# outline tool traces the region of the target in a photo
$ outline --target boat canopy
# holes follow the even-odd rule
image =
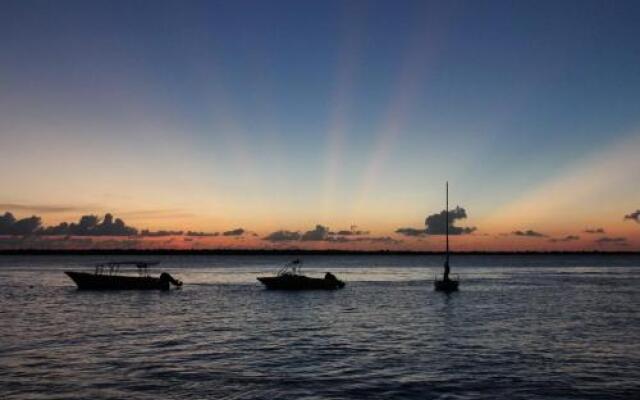
[[[138,271],[139,275],[144,276],[148,276],[148,267],[151,266],[158,265],[160,262],[133,261],[120,261],[114,262],[99,263],[95,265],[95,274],[99,275],[107,273],[107,274],[111,275],[115,274],[119,272],[121,266],[136,266]]]
[[[281,267],[277,274],[279,276],[288,274],[297,275],[299,274],[302,266],[302,262],[300,259],[296,259],[286,264],[282,267]]]

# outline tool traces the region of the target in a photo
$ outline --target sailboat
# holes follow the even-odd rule
[[[450,258],[449,247],[449,225],[448,192],[448,180],[446,183],[446,202],[445,215],[446,219],[445,223],[446,227],[446,256],[444,264],[444,270],[443,279],[439,280],[440,279],[434,279],[434,286],[436,291],[451,292],[458,290],[459,282],[458,280],[454,280],[449,278],[450,268],[449,262]]]

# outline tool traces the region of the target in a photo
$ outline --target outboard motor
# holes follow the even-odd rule
[[[170,283],[177,287],[181,287],[183,283],[179,280],[174,279],[169,273],[163,272],[160,276],[159,278],[165,287],[163,287],[164,291],[169,289],[169,283]]]

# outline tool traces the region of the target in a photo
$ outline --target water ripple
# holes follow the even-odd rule
[[[0,260],[0,278],[7,282],[0,295],[0,398],[7,399],[160,399],[264,399],[423,398],[446,399],[499,398],[517,399],[632,398],[640,392],[640,347],[635,337],[640,329],[640,262],[615,260],[615,269],[605,265],[574,266],[568,261],[545,258],[547,265],[529,258],[520,265],[489,267],[486,260],[460,269],[464,290],[449,296],[434,292],[428,279],[433,271],[414,268],[415,260],[391,259],[358,259],[364,266],[358,268],[353,260],[332,259],[338,271],[344,268],[352,279],[343,291],[329,292],[283,293],[263,290],[246,271],[270,271],[243,258],[236,274],[227,267],[221,279],[214,271],[226,260],[199,258],[199,262],[166,261],[168,269],[189,283],[191,277],[199,283],[168,293],[85,293],[76,291],[61,273],[61,265],[80,265],[84,262],[53,259],[36,266],[15,267],[14,260]]]

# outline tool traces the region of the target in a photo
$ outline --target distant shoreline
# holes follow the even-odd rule
[[[361,256],[382,255],[405,256],[428,255],[445,255],[440,251],[395,251],[389,250],[371,251],[339,250],[334,249],[322,250],[280,249],[205,249],[201,250],[187,249],[183,250],[175,249],[121,249],[63,250],[44,249],[40,250],[32,249],[0,250],[0,256],[7,255],[28,255],[32,256],[47,255],[166,255],[234,255],[243,256],[272,255],[340,255]],[[456,255],[495,255],[500,256],[519,255],[604,255],[608,256],[617,255],[640,255],[640,251],[596,251],[466,251],[452,252]]]

